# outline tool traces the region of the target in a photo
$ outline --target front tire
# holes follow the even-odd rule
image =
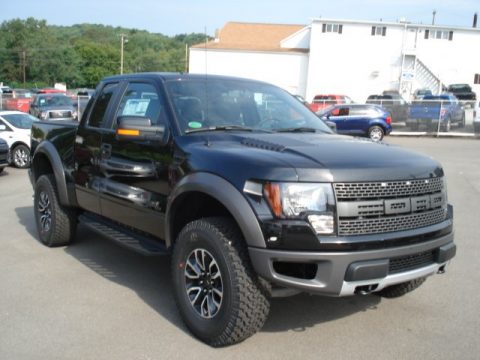
[[[451,119],[449,118],[448,117],[443,125],[442,123],[441,130],[444,132],[450,132],[451,128]]]
[[[188,223],[180,233],[174,247],[172,258],[172,271],[174,292],[181,316],[192,333],[207,344],[216,347],[230,345],[244,340],[263,327],[269,312],[269,302],[252,267],[242,235],[236,224],[228,218],[205,218]]]
[[[368,131],[368,135],[370,139],[377,142],[382,140],[384,136],[385,132],[382,127],[376,125],[371,127],[370,127]]]
[[[422,278],[415,279],[410,281],[394,285],[387,287],[376,293],[378,295],[382,297],[389,298],[396,298],[404,295],[416,289],[425,282],[426,278],[422,276]]]
[[[30,165],[30,151],[28,147],[22,144],[16,146],[15,147],[12,151],[11,158],[12,163],[15,167],[25,169],[23,168],[28,168]]]
[[[71,242],[75,235],[77,220],[75,210],[61,205],[58,200],[58,194],[55,180],[52,174],[40,176],[35,185],[34,202],[34,206],[35,218],[40,241],[47,246],[51,247],[67,245]]]

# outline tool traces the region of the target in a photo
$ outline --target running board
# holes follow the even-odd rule
[[[106,237],[122,246],[132,250],[143,255],[152,256],[160,256],[169,254],[169,252],[163,243],[147,236],[136,233],[99,216],[92,214],[83,214],[79,216],[79,221],[94,231]]]

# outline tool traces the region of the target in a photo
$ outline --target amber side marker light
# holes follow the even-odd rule
[[[272,210],[277,217],[281,217],[283,212],[282,207],[280,190],[280,186],[281,185],[277,184],[268,183],[264,185],[264,192]]]
[[[139,130],[125,129],[117,129],[117,135],[134,136],[140,136],[140,132]]]

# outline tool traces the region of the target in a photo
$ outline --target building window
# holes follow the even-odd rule
[[[386,36],[386,27],[384,26],[372,26],[371,33],[372,36]]]
[[[475,74],[474,79],[474,84],[480,84],[480,74]]]
[[[453,39],[453,31],[443,30],[430,30],[426,29],[424,35],[425,33],[424,38],[427,39],[439,39],[452,41]]]
[[[342,34],[343,29],[343,25],[341,24],[322,24],[322,32],[325,33],[325,32]]]

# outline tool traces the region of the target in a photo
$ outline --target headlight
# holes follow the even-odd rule
[[[335,201],[331,184],[327,183],[268,183],[264,185],[264,194],[275,216],[280,218],[301,219],[308,220],[310,224],[318,234],[333,234],[335,227],[334,215]]]
[[[75,119],[77,119],[78,115],[77,111],[73,111],[72,113],[72,117]]]
[[[44,120],[47,119],[48,113],[48,112],[41,111],[39,115],[40,119]]]

